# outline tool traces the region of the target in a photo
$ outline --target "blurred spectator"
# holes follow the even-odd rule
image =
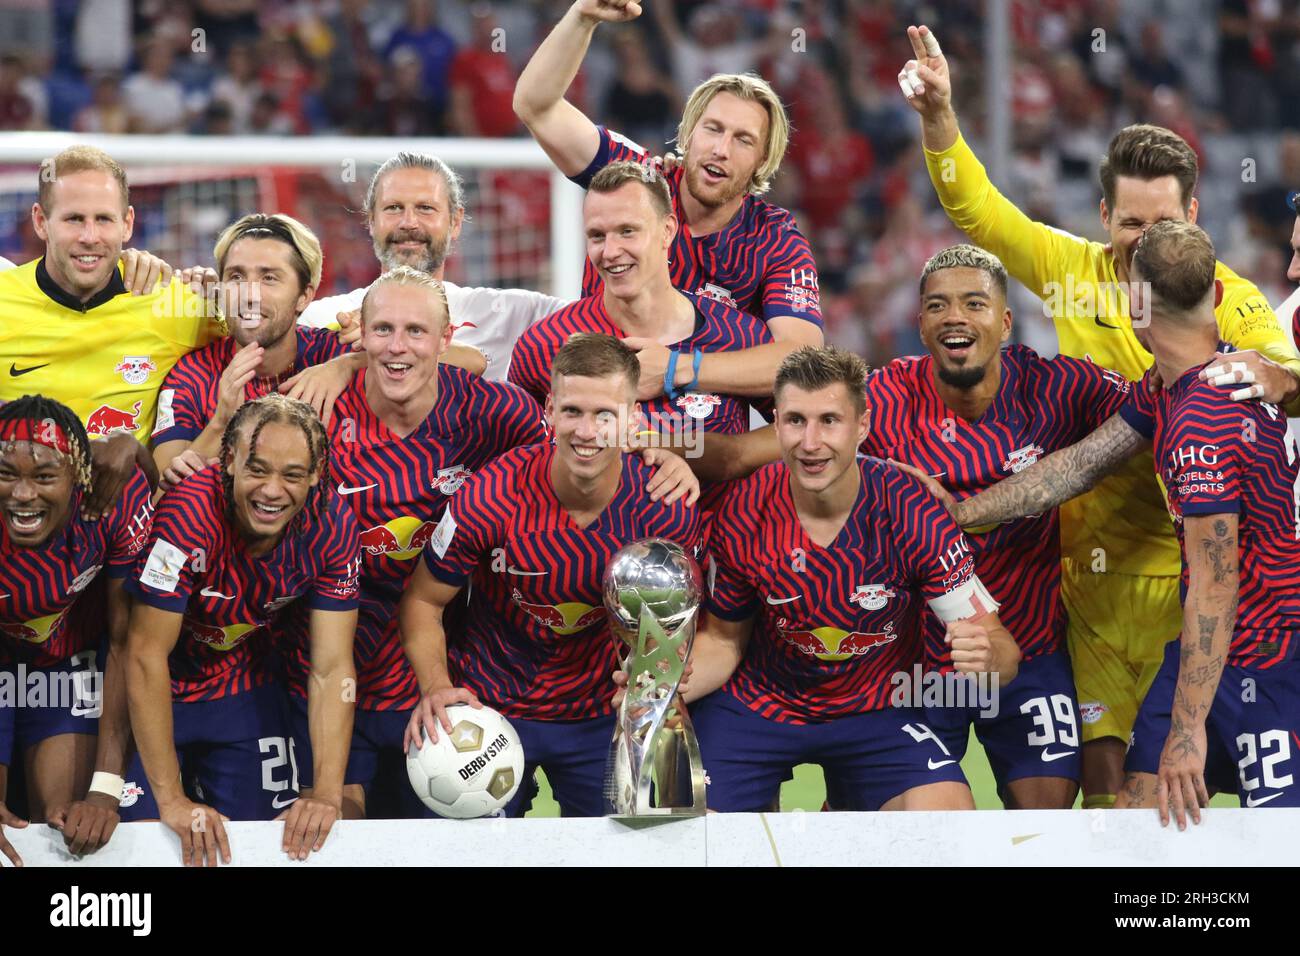
[[[511,135],[520,129],[511,104],[517,75],[506,53],[505,38],[499,27],[493,9],[486,3],[475,5],[472,10],[473,32],[470,44],[457,52],[450,68],[451,108],[448,125],[451,132],[463,136],[502,137]]]
[[[283,111],[276,95],[269,91],[265,91],[256,98],[250,121],[249,133],[253,135],[284,137],[295,135],[295,122],[293,117]]]
[[[129,66],[132,52],[132,6],[130,0],[81,0],[78,6],[74,30],[75,59],[78,67],[88,73],[124,73]]]
[[[53,52],[54,32],[53,4],[51,0],[0,0],[0,54],[19,53],[31,58],[49,58]]]
[[[1132,69],[1134,78],[1141,84],[1151,88],[1165,86],[1178,90],[1184,89],[1184,77],[1182,69],[1175,60],[1170,57],[1166,48],[1161,22],[1155,19],[1150,19],[1143,23],[1140,46],[1140,55],[1134,58]]]
[[[448,75],[456,50],[455,42],[451,35],[436,24],[437,10],[435,0],[407,0],[405,20],[390,37],[383,54],[385,60],[392,63],[395,51],[404,48],[414,51],[422,65],[421,85],[419,95],[429,100],[429,105],[440,118],[449,103]]]
[[[21,130],[37,128],[36,119],[37,114],[36,105],[22,88],[22,81],[25,75],[21,59],[13,54],[0,57],[0,130]]]
[[[291,118],[294,132],[305,135],[313,127],[310,118],[312,89],[315,82],[313,65],[308,61],[304,52],[295,38],[282,31],[263,36],[259,49],[262,65],[259,75],[261,86],[275,96],[280,113]]]
[[[741,20],[735,12],[718,3],[705,3],[690,10],[687,31],[683,31],[673,4],[666,2],[648,2],[669,51],[674,79],[679,89],[687,94],[700,83],[717,73],[745,73],[754,69],[760,54],[758,44],[743,37]]]
[[[200,132],[206,135],[221,136],[250,133],[251,129],[247,126],[237,129],[234,122],[234,116],[231,104],[227,101],[218,99],[210,102],[204,112]],[[250,120],[252,111],[250,106]]]
[[[619,70],[604,97],[601,122],[657,153],[675,138],[683,104],[675,86],[664,72],[653,62],[643,36],[638,29],[618,30],[611,40]]]
[[[369,23],[365,19],[367,0],[342,0],[338,11],[325,21],[333,43],[326,62],[325,98],[333,124],[357,133],[364,130],[366,118],[375,106],[382,69],[371,40]]]
[[[232,130],[237,134],[244,134],[250,130],[253,111],[258,97],[263,89],[258,79],[252,44],[242,39],[231,46],[226,62],[226,71],[216,79],[211,88],[211,98],[214,103],[223,103],[227,109],[227,119]]]
[[[431,110],[429,102],[422,92],[424,65],[419,55],[409,47],[398,47],[391,56],[387,76],[379,95],[379,131],[382,135],[406,137],[437,135],[442,132],[438,114]]]
[[[261,32],[258,20],[259,0],[197,0],[194,4],[194,22],[196,27],[203,30],[208,51],[219,58],[224,58],[235,43],[242,42],[255,41]]]
[[[1221,0],[1218,20],[1220,87],[1223,97],[1223,113],[1233,128],[1272,127],[1276,124],[1278,103],[1270,84],[1277,64],[1277,52],[1270,35],[1276,24],[1281,9],[1277,0]]]
[[[175,54],[170,42],[160,37],[147,43],[142,56],[143,69],[126,80],[122,88],[123,95],[133,132],[150,133],[165,133],[182,132],[189,121],[184,88],[172,75]]]
[[[77,132],[100,134],[122,134],[130,131],[130,117],[122,96],[120,77],[114,74],[103,74],[94,82],[92,102],[79,111],[74,118],[73,127]]]

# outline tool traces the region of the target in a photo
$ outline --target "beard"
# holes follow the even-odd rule
[[[719,187],[711,187],[705,184],[700,167],[688,160],[686,168],[686,185],[691,194],[700,204],[709,208],[717,208],[725,206],[747,191],[748,183],[735,178],[730,179]],[[709,192],[711,188],[721,190]]]
[[[946,384],[958,389],[970,389],[981,383],[985,379],[987,372],[987,366],[959,367],[950,368],[938,364],[938,377]]]
[[[449,240],[447,236],[431,236],[422,230],[400,231],[393,232],[384,242],[377,238],[373,242],[374,253],[385,271],[404,265],[426,273],[432,274],[443,266],[449,251]],[[397,249],[396,244],[408,241],[419,241],[425,244],[423,249],[405,252]]]

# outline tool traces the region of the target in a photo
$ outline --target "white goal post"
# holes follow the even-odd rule
[[[208,244],[220,227],[216,210],[245,205],[253,195],[261,202],[280,202],[292,208],[231,208],[232,217],[253,211],[297,214],[320,233],[328,262],[331,255],[330,236],[284,196],[297,200],[301,189],[290,177],[307,171],[342,197],[334,205],[345,207],[360,228],[360,200],[372,171],[382,162],[402,149],[438,155],[466,180],[468,217],[459,248],[449,261],[449,277],[489,286],[529,282],[539,289],[564,298],[578,298],[585,251],[581,222],[582,191],[556,170],[535,141],[523,139],[208,136],[85,135],[66,132],[14,132],[0,135],[0,215],[11,230],[14,217],[24,217],[34,194],[39,163],[71,145],[88,144],[102,148],[125,166],[134,192],[145,186],[160,190],[158,206],[176,221],[164,225],[178,245],[162,249],[181,255]],[[531,174],[522,194],[501,198],[512,171]],[[511,249],[511,242],[533,232],[532,249]],[[251,185],[241,191],[225,185],[237,177]],[[202,237],[185,243],[174,232],[196,232]],[[543,191],[531,187],[543,175],[549,186]],[[549,212],[536,215],[544,192]],[[531,265],[539,256],[545,260],[539,269]],[[308,189],[319,203],[321,190]],[[456,262],[463,252],[468,262]],[[200,263],[179,261],[178,266]]]

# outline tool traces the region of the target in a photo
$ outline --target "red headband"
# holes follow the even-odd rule
[[[63,429],[53,422],[47,420],[39,422],[28,419],[16,419],[0,423],[0,442],[25,441],[46,446],[65,455],[71,455],[71,442]]]

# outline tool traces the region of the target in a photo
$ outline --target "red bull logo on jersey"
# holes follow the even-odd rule
[[[86,432],[92,436],[106,436],[121,432],[132,433],[138,429],[138,419],[142,409],[142,401],[135,401],[132,412],[125,412],[111,405],[102,404],[86,418]]]
[[[517,589],[512,589],[511,600],[535,621],[560,635],[572,635],[605,620],[605,609],[578,602],[566,602],[555,605],[533,604],[523,600],[521,592]]]
[[[388,521],[382,525],[364,530],[360,533],[360,542],[363,553],[372,556],[386,555],[398,559],[407,559],[417,556],[436,530],[437,522],[424,521],[408,515]]]
[[[713,283],[706,283],[696,290],[696,295],[713,299],[724,303],[734,308],[739,308],[736,301],[729,290]]]
[[[1013,473],[1018,473],[1032,466],[1044,453],[1044,449],[1034,444],[1029,444],[1011,452],[1002,464],[1003,470]]]
[[[717,406],[721,404],[722,399],[717,394],[710,394],[691,392],[677,399],[675,404],[684,409],[687,415],[694,419],[703,419],[708,417]]]
[[[431,482],[431,487],[447,495],[453,495],[473,473],[461,465],[457,464],[450,467],[439,470]]]
[[[124,356],[123,360],[115,367],[114,371],[122,375],[126,383],[132,385],[144,384],[151,373],[158,369],[149,356]]]
[[[843,661],[864,655],[879,647],[889,644],[896,640],[893,623],[887,624],[882,632],[851,632],[838,628],[827,626],[806,630],[780,628],[779,633],[784,640],[802,653],[824,661]]]
[[[851,596],[850,601],[857,604],[865,610],[872,611],[881,609],[887,604],[889,599],[896,596],[896,592],[882,584],[859,585]]]
[[[47,641],[66,615],[68,608],[67,607],[54,614],[31,620],[24,623],[10,623],[0,624],[0,632],[12,638],[34,644],[42,644]]]
[[[243,643],[251,633],[259,629],[262,625],[242,623],[222,627],[198,622],[187,617],[184,624],[194,639],[216,651],[229,651]]]

